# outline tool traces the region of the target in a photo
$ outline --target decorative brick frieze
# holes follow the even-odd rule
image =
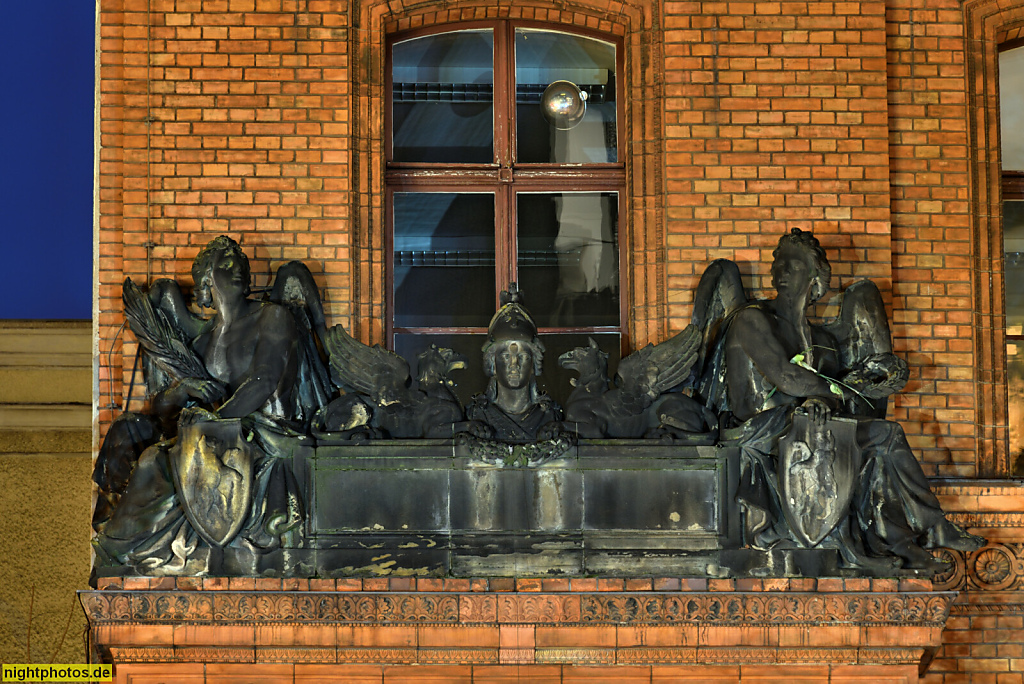
[[[465,625],[480,622],[484,624],[587,625],[805,625],[855,623],[860,625],[907,624],[942,626],[955,594],[948,592],[901,592],[881,593],[859,592],[783,592],[647,593],[541,594],[515,593],[499,597],[497,615],[487,622],[476,619],[464,623],[460,603],[478,604],[483,597],[459,594],[348,592],[216,592],[90,591],[81,593],[83,605],[91,623],[188,624],[427,624]]]
[[[979,551],[968,553],[941,548],[936,554],[949,562],[949,568],[935,576],[933,580],[936,588],[947,590],[964,590],[1003,591],[1024,589],[1024,543],[989,544]]]
[[[228,581],[181,582],[182,589],[170,589],[167,578],[125,578],[106,582],[108,588],[80,593],[88,620],[92,659],[117,662],[121,674],[158,663],[173,669],[193,663],[252,665],[252,675],[284,663],[342,668],[361,666],[478,668],[511,665],[526,668],[614,667],[620,675],[624,666],[652,669],[709,665],[762,666],[772,668],[803,667],[824,663],[855,668],[921,666],[936,651],[956,593],[932,591],[930,582],[856,579],[786,580],[702,580],[699,592],[685,589],[693,580],[642,579],[622,580],[465,580],[442,592],[443,580],[375,579],[307,580],[298,591],[231,589]],[[668,585],[680,589],[655,591],[649,587]],[[624,591],[626,584],[649,589]],[[468,670],[450,670],[453,677]],[[573,590],[574,582],[588,591]]]
[[[1007,602],[987,603],[975,603],[971,602],[954,604],[951,608],[951,615],[960,616],[975,616],[979,617],[990,616],[1019,616],[1024,615],[1024,594],[1019,594],[1015,597],[1003,599]]]
[[[958,512],[947,515],[948,519],[962,527],[983,528],[1004,528],[1024,531],[1024,513],[1019,512],[1005,513],[979,512]]]

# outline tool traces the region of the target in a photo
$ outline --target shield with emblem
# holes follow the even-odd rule
[[[806,412],[799,410],[794,413],[790,430],[779,442],[778,475],[782,509],[787,522],[801,544],[808,548],[817,547],[848,514],[863,456],[856,440],[857,421],[846,418],[833,418],[817,424]]]
[[[192,422],[184,420],[180,423],[177,443],[171,450],[169,459],[174,480],[185,516],[200,536],[211,545],[222,547],[231,542],[241,529],[248,515],[253,489],[253,466],[257,447],[247,440],[239,419],[221,420],[203,411],[204,416],[195,415]]]

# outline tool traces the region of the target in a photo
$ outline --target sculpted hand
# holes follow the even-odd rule
[[[813,424],[820,427],[825,425],[831,417],[831,407],[823,399],[814,397],[808,399],[803,403],[802,408],[809,416]]]
[[[190,398],[195,399],[202,403],[211,404],[216,401],[223,398],[225,394],[225,388],[221,383],[211,380],[203,380],[195,378],[186,378],[178,382],[175,388],[184,403]]]

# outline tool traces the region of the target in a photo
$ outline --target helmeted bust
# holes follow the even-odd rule
[[[475,432],[480,436],[511,442],[526,442],[550,437],[561,419],[561,410],[550,397],[540,392],[536,381],[542,370],[544,347],[537,334],[537,327],[529,313],[522,304],[519,290],[512,284],[509,291],[502,292],[502,305],[489,324],[487,341],[482,349],[485,372],[490,378],[486,392],[476,397],[466,412]]]

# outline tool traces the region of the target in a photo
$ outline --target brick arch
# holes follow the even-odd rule
[[[996,33],[995,40],[998,45],[1011,41],[1016,41],[1024,38],[1024,19],[1011,25],[1000,28]]]
[[[628,315],[625,324],[634,349],[665,337],[667,331],[664,218],[663,68],[660,4],[634,0],[569,0],[553,8],[549,2],[499,0],[429,1],[378,0],[353,7],[349,30],[352,113],[351,187],[355,190],[352,202],[353,277],[351,330],[366,343],[384,341],[384,194],[384,77],[385,35],[395,31],[475,20],[500,19],[527,19],[593,30],[622,37],[625,54],[625,75],[623,136],[625,140],[626,194],[620,209],[627,232],[627,248],[621,259],[628,285]]]
[[[998,82],[998,45],[1024,28],[1024,1],[1008,2],[1004,0],[969,0],[963,4],[965,28],[967,105],[973,261],[973,293],[975,348],[977,362],[978,470],[980,476],[1008,476],[1011,468],[1008,442],[1007,389],[1002,225]]]

